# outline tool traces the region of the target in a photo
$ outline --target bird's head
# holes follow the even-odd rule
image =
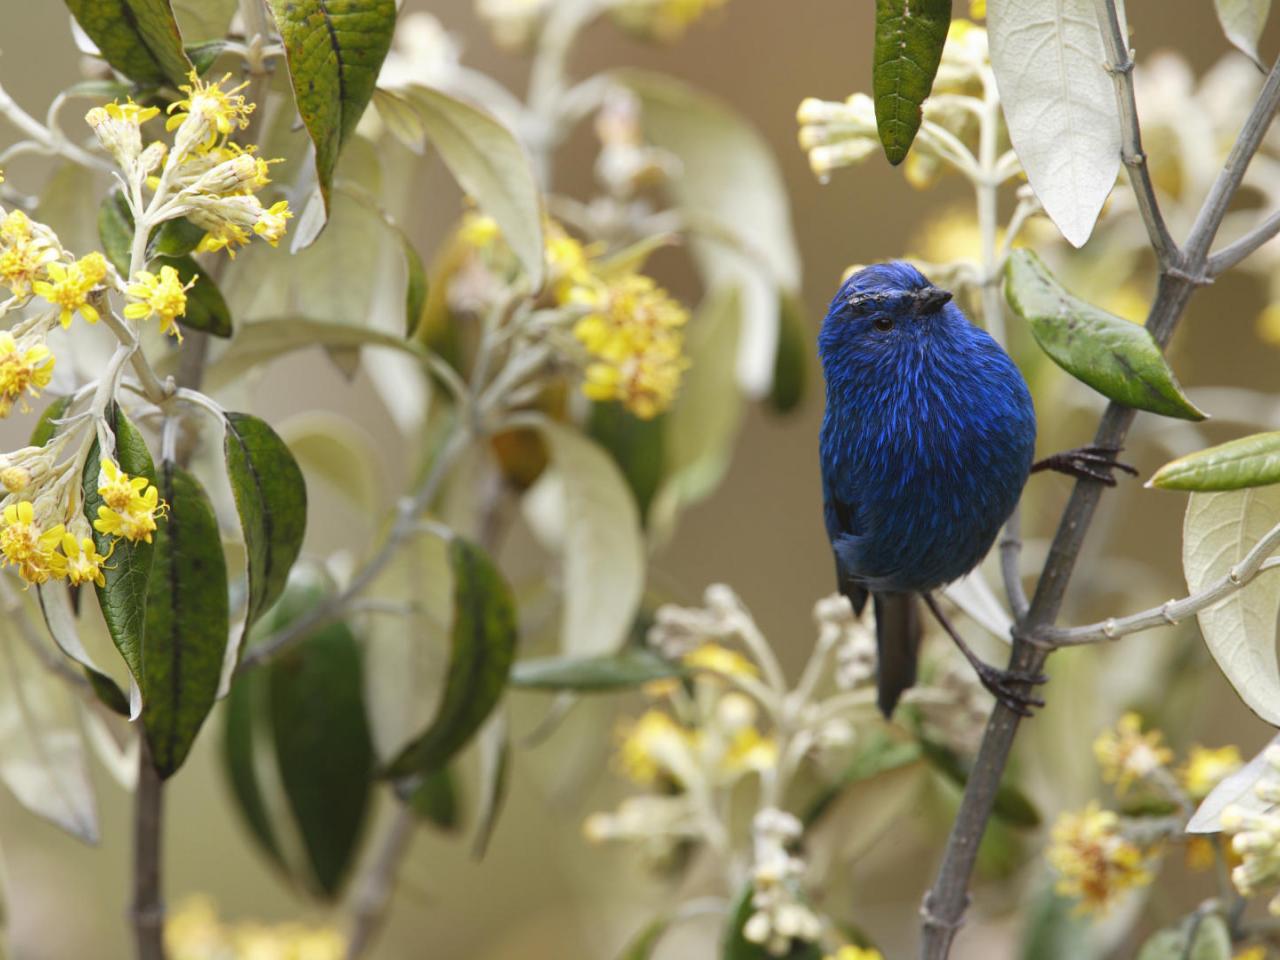
[[[957,322],[966,323],[958,308],[951,302],[952,294],[931,284],[916,268],[901,260],[861,268],[845,281],[831,303],[819,336],[819,348],[825,364],[860,358],[872,362],[879,358],[887,358],[904,349],[915,349],[923,342],[946,336],[949,327]]]

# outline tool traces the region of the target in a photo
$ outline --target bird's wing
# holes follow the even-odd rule
[[[868,592],[858,581],[853,571],[842,559],[842,555],[847,555],[846,542],[857,537],[856,509],[853,504],[834,495],[828,487],[824,503],[824,515],[828,534],[833,550],[838,588],[850,601],[855,613],[861,615],[868,598]]]

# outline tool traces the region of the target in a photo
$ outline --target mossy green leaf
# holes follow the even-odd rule
[[[873,60],[873,93],[878,132],[888,161],[895,166],[904,160],[921,124],[923,101],[929,96],[940,61],[951,20],[951,0],[877,0]]]
[[[317,178],[327,209],[329,189],[341,148],[354,131],[374,91],[379,70],[390,47],[396,19],[396,0],[269,0],[283,43],[298,111],[315,148]]]
[[[66,0],[67,6],[81,27],[97,46],[108,64],[133,80],[143,83],[167,82],[174,86],[184,83],[193,66],[184,49],[182,37],[169,0]]]
[[[808,372],[808,365],[813,346],[804,304],[799,295],[783,289],[779,295],[779,338],[774,364],[774,375],[768,398],[770,409],[779,414],[790,414],[799,406],[804,397]]]
[[[154,764],[162,777],[169,777],[181,766],[216,699],[229,632],[229,605],[227,571],[217,521],[211,501],[196,477],[167,460],[161,467],[158,488],[169,510],[154,535],[154,558],[148,594],[142,659],[144,708],[142,718]]]
[[[517,640],[516,611],[510,588],[482,550],[459,537],[450,541],[449,556],[454,576],[454,614],[449,661],[441,703],[432,722],[424,733],[410,743],[388,767],[387,775],[394,778],[432,770],[446,764],[482,726],[498,702],[508,682]]]
[[[1014,250],[1006,268],[1006,297],[1014,312],[1027,321],[1038,344],[1063,369],[1104,396],[1120,404],[1174,418],[1197,421],[1205,419],[1206,414],[1196,408],[1186,396],[1152,336],[1144,327],[1119,318],[1071,295],[1057,281],[1036,254],[1028,250]]]

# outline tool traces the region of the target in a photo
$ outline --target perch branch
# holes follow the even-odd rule
[[[989,721],[935,881],[921,905],[922,933],[920,956],[925,960],[945,960],[963,920],[968,901],[968,884],[1021,718],[1002,704],[997,704]],[[1161,258],[1159,283],[1146,326],[1162,349],[1168,343],[1196,287],[1207,281],[1208,252],[1229,204],[1280,103],[1280,65],[1277,61],[1196,219],[1182,252],[1164,240],[1154,206],[1145,212],[1153,244]],[[1092,479],[1077,481],[1059,524],[1027,615],[1016,628],[1010,669],[1026,673],[1040,673],[1050,650],[1028,640],[1053,624],[1060,610],[1071,574],[1105,486]],[[1097,0],[1112,75],[1123,80],[1132,69],[1114,0]],[[1103,413],[1095,439],[1097,445],[1121,446],[1137,412],[1114,402]],[[1125,140],[1138,146],[1136,113],[1129,101],[1131,82],[1116,82],[1116,93],[1129,129]],[[1145,162],[1135,156],[1133,186],[1141,208],[1154,198],[1144,195]]]

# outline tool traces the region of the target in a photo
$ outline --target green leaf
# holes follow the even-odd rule
[[[259,846],[281,869],[288,869],[273,827],[259,771],[264,752],[269,752],[269,745],[263,742],[269,732],[263,719],[267,714],[268,670],[252,670],[237,678],[225,702],[222,748],[222,761],[225,774],[238,810]]]
[[[650,960],[657,945],[667,931],[671,923],[671,918],[663,916],[654,920],[641,929],[625,947],[619,955],[618,960]]]
[[[1184,394],[1154,339],[1145,328],[1121,319],[1072,296],[1059,285],[1036,254],[1028,250],[1014,250],[1006,269],[1006,296],[1013,310],[1029,323],[1033,335],[1045,352],[1064,370],[1108,398],[1130,407],[1180,419],[1199,421],[1206,417]]]
[[[481,727],[498,702],[507,683],[517,640],[515,605],[510,589],[486,555],[477,547],[457,537],[449,545],[450,564],[454,575],[454,617],[449,664],[442,699],[430,727],[406,747],[387,768],[387,775],[394,778],[431,770],[447,763]]]
[[[1227,924],[1223,917],[1217,914],[1211,914],[1203,917],[1195,930],[1195,934],[1187,960],[1230,960],[1232,953],[1232,944],[1231,935]]]
[[[995,816],[1012,826],[1031,828],[1041,825],[1041,817],[1038,810],[1024,792],[1011,782],[1007,772],[997,790],[993,809]],[[969,772],[958,755],[947,747],[932,741],[920,740],[924,757],[945,777],[957,786],[963,789],[967,783]]]
[[[747,940],[742,930],[754,911],[752,903],[753,889],[749,883],[738,899],[728,923],[721,956],[723,960],[821,960],[823,952],[819,945],[793,940],[791,948],[782,955],[772,953],[763,946]]]
[[[54,399],[49,403],[41,414],[32,432],[29,442],[30,446],[43,446],[51,440],[57,431],[57,424],[53,422],[63,417],[71,403],[72,397],[68,395]]]
[[[873,69],[873,91],[878,131],[887,159],[895,166],[904,160],[921,124],[923,102],[929,95],[939,66],[951,19],[951,0],[877,0]]]
[[[163,778],[169,777],[182,765],[199,730],[216,700],[230,625],[227,573],[216,516],[210,499],[196,478],[170,461],[163,462],[158,486],[161,500],[168,504],[168,512],[155,533],[154,563],[148,592],[143,650],[143,720],[154,765]]]
[[[412,790],[407,801],[415,815],[446,831],[453,832],[460,824],[458,793],[456,777],[451,767],[445,766],[425,774]]]
[[[418,325],[426,307],[428,292],[428,281],[425,267],[421,256],[407,234],[399,228],[393,228],[401,244],[405,259],[407,274],[405,312],[405,337],[412,336]]]
[[[113,642],[122,655],[139,690],[144,686],[144,643],[148,590],[154,555],[154,545],[144,540],[134,542],[95,531],[94,538],[98,553],[112,557],[104,567],[105,586],[96,588],[99,604]],[[117,406],[107,416],[116,440],[115,459],[122,471],[133,477],[145,477],[152,485],[157,481],[153,461],[142,436]],[[85,463],[83,475],[84,513],[92,526],[104,501],[98,492],[100,452],[96,439]],[[157,527],[167,521],[158,518]]]
[[[171,257],[181,257],[192,252],[207,232],[184,217],[180,217],[171,220],[167,220],[155,228],[149,239],[148,252],[149,256]]]
[[[1266,432],[1245,437],[1187,455],[1167,463],[1154,474],[1147,485],[1163,489],[1199,491],[1226,491],[1274,484],[1280,482],[1280,432]]]
[[[521,263],[535,289],[542,285],[545,268],[542,201],[531,162],[517,137],[500,122],[474,106],[434,89],[414,86],[399,92],[416,110],[426,132],[445,164],[464,191],[474,199],[481,209],[496,221],[505,239]]]
[[[1271,0],[1215,0],[1214,5],[1220,23],[1229,42],[1248,57],[1262,70],[1268,69],[1259,56],[1258,44],[1270,14]]]
[[[638,687],[651,681],[687,675],[687,670],[681,665],[644,648],[628,648],[616,654],[593,657],[550,657],[520,660],[512,667],[510,686],[536,690],[588,692],[607,692]]]
[[[198,75],[204,76],[227,46],[227,40],[216,39],[188,45],[185,48],[185,52]]]
[[[621,471],[634,497],[641,519],[645,518],[662,479],[664,467],[665,419],[663,415],[646,420],[636,417],[618,403],[593,403],[590,408],[586,432],[610,454]]]
[[[157,272],[165,266],[171,266],[176,270],[183,285],[194,279],[194,284],[187,292],[186,312],[179,321],[181,328],[202,331],[218,337],[229,338],[232,334],[232,322],[228,305],[215,281],[189,256],[175,257],[156,257],[150,265],[151,272]]]
[[[103,57],[113,68],[140,83],[158,83],[167,81],[174,86],[185,82],[192,65],[185,52],[179,28],[168,0],[66,0],[67,6],[85,32],[99,49]]]
[[[209,367],[205,385],[211,390],[231,384],[251,368],[298,350],[319,346],[338,347],[380,346],[403,352],[418,358],[425,356],[423,349],[415,343],[400,336],[365,327],[291,317],[284,317],[243,324],[225,353]]]
[[[1137,955],[1137,960],[1185,960],[1186,938],[1180,930],[1165,929],[1158,931],[1145,941]]]
[[[1167,928],[1156,932],[1143,945],[1136,960],[1230,960],[1233,951],[1229,929],[1223,918],[1215,913],[1199,917],[1189,917],[1177,928]]]
[[[769,395],[769,405],[777,414],[787,414],[796,409],[803,400],[812,345],[804,304],[798,294],[782,291],[779,300],[780,317],[779,339],[775,361],[773,382]]]
[[[1203,640],[1223,673],[1249,707],[1270,724],[1280,727],[1280,663],[1277,659],[1276,627],[1280,606],[1280,578],[1273,575],[1259,577],[1245,589],[1238,590],[1197,614]],[[1190,593],[1195,594],[1228,575],[1265,534],[1280,522],[1280,485],[1217,493],[1195,493],[1190,496],[1184,520],[1182,554],[1184,574]]]
[[[1087,938],[1090,924],[1076,911],[1077,902],[1057,895],[1050,884],[1029,905],[1019,955],[1020,960],[1074,960],[1087,955]]]
[[[229,479],[245,541],[249,588],[245,632],[274,603],[284,590],[289,573],[300,551],[305,530],[307,501],[305,480],[294,458],[282,440],[266,422],[247,414],[227,413],[225,422],[224,451]],[[233,639],[224,669],[223,688],[227,686],[238,659],[243,635]]]
[[[357,641],[345,623],[339,622],[320,629],[288,653],[276,658],[269,667],[269,714],[280,779],[305,850],[313,885],[323,896],[337,897],[355,862],[369,804],[375,761],[363,702],[361,657]],[[299,591],[295,596],[285,595],[273,620],[276,628],[303,614],[322,598],[319,591]]]
[[[99,206],[97,219],[99,236],[106,257],[123,277],[128,277],[131,258],[131,248],[134,234],[133,219],[123,192],[117,188],[106,195]]]
[[[314,146],[318,183],[327,211],[329,191],[340,150],[354,131],[374,91],[379,70],[390,46],[396,18],[396,0],[269,0],[283,42],[298,111]]]

